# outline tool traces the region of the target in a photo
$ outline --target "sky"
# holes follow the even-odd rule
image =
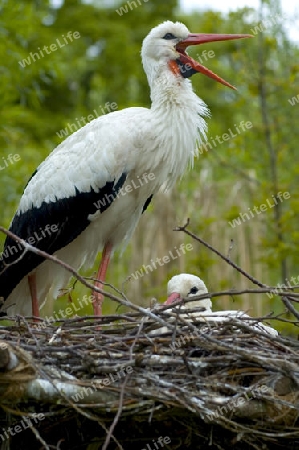
[[[181,8],[186,11],[189,12],[193,10],[212,9],[226,13],[246,6],[256,9],[259,7],[261,0],[180,0]],[[294,2],[291,0],[288,1],[280,0],[282,4],[282,10],[284,15],[289,18],[288,24],[287,28],[291,39],[299,44],[299,3],[295,0]],[[111,5],[112,4],[118,5],[127,3],[127,0],[101,0],[103,4]],[[52,0],[52,4],[56,6],[60,6],[64,0]],[[85,0],[87,3],[91,0]]]
[[[257,8],[259,4],[259,0],[225,0],[227,1],[219,0],[181,0],[181,4],[182,8],[188,11],[196,9],[214,9],[220,11],[226,12],[230,10],[235,10],[242,7],[247,6]]]
[[[239,9],[243,7],[250,7],[258,10],[260,4],[260,0],[180,0],[181,5],[182,9],[189,12],[193,10],[212,9],[224,12],[229,12],[230,10],[234,10]],[[294,1],[285,1],[281,0],[282,4],[282,8],[283,14],[287,16],[290,20],[291,25],[287,27],[291,39],[299,43],[299,6],[298,2]]]

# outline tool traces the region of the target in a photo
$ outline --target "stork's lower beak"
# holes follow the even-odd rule
[[[163,304],[166,305],[171,305],[175,303],[176,303],[181,300],[181,297],[179,293],[173,292],[175,293],[170,294],[167,299],[165,303]]]
[[[226,81],[201,64],[190,57],[185,51],[188,46],[194,45],[198,45],[210,42],[230,40],[253,37],[252,35],[246,34],[200,34],[191,34],[184,40],[180,42],[176,45],[176,49],[180,55],[177,61],[179,65],[182,76],[186,77],[190,76],[196,72],[199,72],[233,89],[237,89]]]

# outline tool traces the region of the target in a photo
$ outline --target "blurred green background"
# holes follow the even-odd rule
[[[299,46],[291,41],[287,31],[290,24],[282,15],[279,2],[270,0],[257,10],[244,8],[225,14],[211,10],[189,13],[183,11],[176,0],[169,0],[164,3],[156,0],[129,2],[67,0],[53,4],[47,0],[26,1],[2,0],[0,4],[0,89],[1,116],[0,127],[0,187],[1,225],[8,227],[26,183],[37,166],[63,139],[61,130],[68,130],[80,117],[103,112],[106,104],[116,103],[119,110],[131,106],[150,106],[149,89],[140,58],[141,42],[152,27],[167,19],[183,21],[192,32],[219,33],[254,33],[254,39],[208,44],[189,50],[193,57],[236,86],[239,90],[233,91],[201,75],[192,76],[194,90],[209,106],[212,116],[208,120],[210,149],[202,151],[193,168],[171,192],[157,196],[141,221],[132,241],[122,254],[118,252],[111,264],[107,281],[125,292],[132,301],[148,306],[152,297],[165,301],[167,280],[174,274],[188,272],[200,275],[211,291],[233,288],[254,287],[247,280],[205,248],[172,229],[191,218],[190,229],[225,254],[230,250],[230,258],[262,282],[273,286],[299,276],[298,227],[299,196],[298,191],[299,166],[298,162],[299,62]],[[284,312],[284,308],[279,298],[256,295],[246,295],[233,299],[228,297],[214,300],[214,310],[243,308],[253,315],[261,315],[271,311]],[[130,275],[157,257],[161,258],[183,242],[193,244],[193,250],[136,280]],[[228,222],[256,207],[272,201],[279,191],[288,193],[291,197],[233,227]],[[66,308],[71,297],[75,302],[89,292],[77,282],[75,290],[57,301],[57,310]],[[43,47],[65,42],[69,31],[80,33],[80,37],[48,54],[39,52]],[[118,305],[107,300],[103,311],[114,312]],[[241,121],[252,123],[250,129],[236,133]],[[236,136],[227,140],[216,140],[230,129]],[[20,160],[10,163],[9,154],[20,155]],[[289,332],[288,326],[280,323],[277,328]],[[93,309],[89,305],[82,313],[90,314]],[[40,58],[29,58],[30,52],[39,54]],[[209,50],[214,51],[214,57],[206,58]],[[96,266],[85,275],[93,276]],[[2,248],[5,235],[0,235]]]

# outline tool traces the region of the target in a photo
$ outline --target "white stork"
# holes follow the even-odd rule
[[[260,331],[273,336],[278,336],[278,331],[259,322],[254,322],[245,312],[236,310],[228,310],[212,312],[212,302],[208,299],[193,300],[179,307],[185,310],[197,308],[197,307],[204,308],[204,311],[194,312],[185,315],[190,319],[202,320],[208,322],[223,322],[227,321],[231,318],[240,318],[242,321],[245,317],[251,319],[247,321],[245,320],[246,325],[248,325],[254,330]],[[189,298],[207,293],[209,293],[203,281],[198,276],[183,273],[172,277],[167,286],[167,293],[168,297],[165,303],[168,305],[175,304],[185,298],[189,299]]]
[[[103,249],[103,254],[95,285],[102,288],[111,255],[118,245],[129,240],[143,212],[147,207],[153,196],[162,186],[171,187],[182,174],[197,154],[197,148],[206,132],[206,124],[203,117],[208,115],[208,110],[204,102],[193,92],[191,82],[187,79],[196,73],[200,72],[227,86],[231,85],[188,56],[185,50],[190,45],[248,37],[248,35],[191,34],[183,23],[167,21],[152,29],[144,40],[141,53],[143,66],[150,86],[152,103],[151,108],[133,107],[97,118],[67,138],[42,162],[25,187],[19,206],[10,226],[10,231],[38,248],[56,256],[76,269],[92,267],[98,253]],[[29,251],[25,252],[23,247],[8,237],[5,243],[0,270],[0,295],[5,301],[2,310],[8,313],[39,316],[39,309],[47,303],[47,310],[51,310],[54,300],[69,281],[71,275],[60,266]],[[94,315],[101,315],[102,295],[94,294]]]

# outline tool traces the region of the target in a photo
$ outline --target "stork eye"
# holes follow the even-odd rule
[[[198,288],[196,287],[192,287],[189,292],[189,294],[196,294],[198,292]]]
[[[176,35],[175,37],[172,33],[166,33],[163,37],[163,39],[169,40],[174,39],[176,39]]]

